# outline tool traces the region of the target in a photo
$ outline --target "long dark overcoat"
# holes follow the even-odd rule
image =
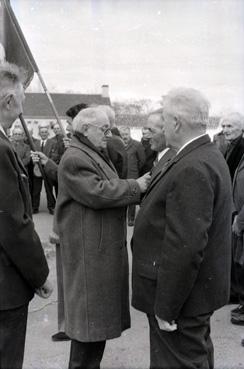
[[[221,153],[210,141],[208,136],[204,135],[188,145],[173,158],[170,163],[154,176],[145,196],[136,220],[133,238],[133,293],[132,302],[134,307],[147,313],[154,314],[167,321],[177,320],[180,316],[195,316],[212,312],[228,302],[230,283],[231,249],[231,219],[232,205],[231,182],[227,166]]]
[[[128,261],[126,241],[125,205],[138,202],[140,198],[140,190],[135,180],[120,180],[112,164],[108,162],[97,152],[93,148],[74,137],[73,141],[62,157],[58,173],[59,191],[57,202],[56,217],[57,230],[60,237],[64,276],[65,324],[65,332],[73,339],[86,342],[106,340],[120,336],[122,331],[130,326],[130,321],[128,291]]]
[[[28,183],[27,173],[21,161],[6,136],[0,130],[0,310],[11,310],[28,303],[34,295],[35,289],[43,285],[48,275],[49,270],[42,246],[39,238],[35,231],[31,213],[31,202]]]

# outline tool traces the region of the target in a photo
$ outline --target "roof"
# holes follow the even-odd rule
[[[101,105],[111,105],[110,98],[108,97],[104,97],[100,94],[86,94],[50,93],[60,118],[65,118],[65,113],[70,107],[80,103],[84,103],[88,105],[96,104]],[[50,119],[54,118],[54,114],[50,104],[47,97],[45,93],[26,93],[26,97],[24,105],[24,110],[23,114],[25,118],[30,119]]]
[[[144,114],[117,114],[116,117],[116,125],[119,126],[141,127],[147,126],[146,125],[146,124],[148,116]],[[220,118],[216,116],[210,116],[209,119],[208,128],[214,129],[218,127],[219,122]]]

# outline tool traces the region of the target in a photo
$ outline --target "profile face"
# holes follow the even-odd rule
[[[99,125],[95,125],[89,124],[87,128],[86,135],[87,139],[97,148],[103,149],[106,148],[107,144],[107,140],[109,136],[110,130],[110,126],[109,124]]]
[[[221,125],[222,126],[222,130],[226,140],[228,141],[232,141],[234,140],[241,135],[243,134],[242,129],[239,122],[229,119],[227,119],[223,121]]]
[[[164,125],[163,118],[158,114],[153,114],[148,117],[147,125],[148,133],[149,131],[148,136],[150,139],[150,143],[151,149],[158,152],[162,151],[165,147],[166,143],[165,144]]]
[[[10,122],[9,123],[9,129],[11,126],[14,122],[19,116],[23,111],[23,105],[25,98],[24,89],[22,84],[20,83],[18,83],[15,87],[13,94],[9,103],[10,107],[10,109],[6,111],[6,121]]]

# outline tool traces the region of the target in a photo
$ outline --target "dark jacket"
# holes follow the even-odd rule
[[[55,160],[52,158],[56,163],[57,165],[60,161],[62,156],[65,151],[65,146],[63,140],[63,136],[62,134],[58,134],[49,139],[52,141],[53,141],[56,147],[56,155]]]
[[[187,316],[195,316],[211,312],[219,308],[228,302],[230,281],[231,247],[231,214],[232,206],[231,183],[227,165],[221,153],[210,141],[209,137],[205,135],[189,144],[176,156],[153,178],[142,203],[135,224],[133,239],[133,290],[132,303],[134,307],[147,313],[154,314],[167,321],[177,320],[180,315]]]
[[[23,141],[13,141],[12,144],[14,148],[22,162],[25,167],[27,168],[29,164],[31,159],[30,156],[30,149],[29,145],[28,145]]]
[[[125,146],[122,139],[119,137],[115,135],[111,136],[113,137],[108,138],[107,147],[107,149],[108,155],[114,166],[118,174],[119,178],[126,179],[127,177],[127,168],[128,164],[127,153],[125,149]]]
[[[59,159],[58,148],[56,140],[51,139],[47,139],[44,147],[43,152],[47,157],[51,159],[56,163],[58,164],[59,163]],[[35,143],[36,152],[37,151],[42,151],[41,148],[41,140],[37,140]]]
[[[128,180],[120,180],[112,163],[108,161],[86,140],[82,141],[79,137],[74,136],[70,146],[64,154],[59,165],[58,174],[59,191],[56,206],[54,231],[60,236],[63,267],[64,283],[65,318],[65,330],[69,337],[76,340],[86,342],[106,340],[120,336],[122,331],[130,326],[128,287],[128,260],[126,244],[126,205],[140,202],[140,191],[137,183],[134,179]]]
[[[153,169],[154,162],[157,156],[157,152],[152,150],[151,148],[150,141],[149,139],[143,139],[142,137],[141,142],[142,146],[143,144],[145,155],[145,162],[141,170],[141,174],[144,174],[151,171],[152,167]]]
[[[141,143],[135,140],[131,139],[129,143],[125,148],[125,149],[127,153],[128,162],[127,163],[128,167],[127,172],[127,178],[137,178],[141,176],[143,165],[144,167],[145,159],[145,154],[144,149]]]
[[[34,226],[31,215],[31,205],[29,191],[27,174],[23,165],[6,137],[0,131],[0,237],[0,310],[12,309],[28,303],[33,296],[35,289],[43,285],[48,275],[48,266],[44,254],[40,240],[34,229]]]
[[[226,161],[228,165],[231,177],[232,181],[237,167],[244,153],[244,138],[241,136],[240,136],[229,145],[225,154]]]

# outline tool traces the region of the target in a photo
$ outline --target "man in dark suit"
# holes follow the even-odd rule
[[[21,112],[24,99],[23,78],[19,70],[15,65],[5,63],[0,66],[0,184],[0,368],[22,369],[25,340],[28,305],[35,292],[44,297],[48,297],[51,289],[48,281],[47,283],[48,267],[40,240],[34,229],[34,225],[31,216],[31,202],[29,192],[27,173],[22,163],[7,137],[6,133]]]
[[[147,313],[150,327],[150,368],[193,368],[213,368],[213,348],[210,336],[210,318],[214,311],[227,303],[229,295],[230,263],[231,257],[231,183],[227,165],[222,155],[206,134],[206,127],[208,116],[208,102],[197,90],[181,88],[173,90],[166,96],[163,114],[166,145],[177,149],[177,155],[152,178],[136,220],[133,238],[133,267],[132,284],[133,288],[132,305],[137,309]]]
[[[51,159],[57,164],[59,158],[57,144],[53,140],[48,138],[49,134],[49,128],[46,126],[39,126],[39,133],[41,140],[38,140],[35,145],[36,151],[40,151],[44,153],[47,157]],[[33,187],[33,213],[38,213],[39,209],[41,191],[42,187],[43,179],[39,172],[34,170]],[[53,183],[47,178],[44,182],[47,200],[47,207],[50,214],[54,214],[55,203],[56,201],[53,192]]]

